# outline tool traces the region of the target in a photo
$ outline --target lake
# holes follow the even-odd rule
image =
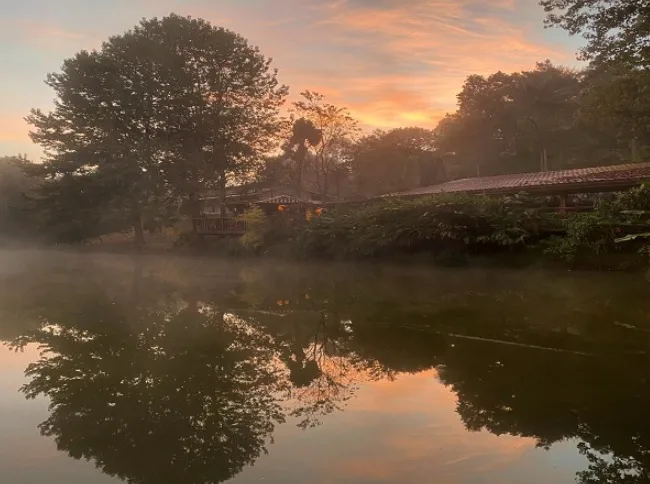
[[[650,283],[643,274],[556,272],[539,270],[455,269],[374,264],[304,264],[263,260],[229,261],[201,258],[0,251],[0,475],[0,482],[10,484],[81,483],[191,484],[308,483],[642,483],[650,480]]]

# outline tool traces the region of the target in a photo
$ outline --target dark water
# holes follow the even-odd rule
[[[0,252],[0,378],[0,482],[11,484],[61,483],[72,484],[129,482],[138,484],[273,483],[648,483],[650,459],[650,284],[643,275],[415,268],[374,265],[306,265],[252,261],[231,263],[202,259],[173,259]]]

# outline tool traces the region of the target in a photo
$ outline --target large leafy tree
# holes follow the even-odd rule
[[[352,167],[355,185],[360,193],[367,196],[379,195],[391,192],[400,191],[444,181],[445,176],[444,168],[435,151],[435,135],[433,131],[423,128],[411,127],[385,131],[379,130],[360,139],[355,148]]]
[[[469,76],[458,96],[458,112],[446,117],[437,128],[439,148],[444,152],[452,155],[456,165],[456,172],[460,175],[468,176],[472,175],[479,176],[498,172],[499,157],[506,149],[515,127],[515,123],[510,107],[513,92],[518,81],[517,74],[510,75],[500,72],[487,77],[476,75]]]
[[[27,120],[35,127],[31,137],[45,148],[47,155],[44,170],[49,179],[58,180],[65,176],[82,177],[92,174],[94,181],[110,188],[111,203],[123,212],[135,230],[136,240],[142,243],[142,221],[144,213],[174,201],[177,196],[195,197],[197,192],[213,184],[219,186],[223,196],[230,177],[244,173],[261,153],[271,148],[279,125],[277,115],[287,90],[280,85],[268,59],[236,33],[213,26],[206,21],[172,15],[161,19],[145,20],[131,31],[111,38],[97,51],[80,53],[64,62],[61,73],[49,74],[47,82],[57,93],[54,110],[50,114],[35,109]]]
[[[358,122],[352,117],[347,108],[336,106],[327,102],[322,94],[311,91],[305,91],[301,93],[302,99],[293,103],[293,111],[297,118],[305,120],[316,128],[318,136],[309,129],[308,136],[317,143],[312,144],[309,138],[305,138],[309,150],[317,187],[322,197],[326,198],[329,194],[332,185],[337,183],[351,158],[351,143],[356,137],[359,131]]]
[[[556,167],[561,168],[563,164],[566,148],[570,143],[570,137],[568,136],[575,124],[577,108],[576,98],[580,89],[580,81],[577,73],[554,65],[548,61],[538,64],[535,70],[522,73],[519,84],[513,92],[513,106],[516,110],[514,114],[518,124],[518,134],[520,138],[526,140],[534,153],[538,154],[540,162],[540,171],[549,171],[549,152],[557,158]]]
[[[581,57],[586,60],[591,60],[601,63],[618,62],[622,61],[646,68],[650,65],[650,8],[646,1],[632,0],[541,0],[540,3],[547,13],[547,25],[554,25],[563,28],[573,35],[580,34],[587,40],[587,44],[581,51]]]
[[[614,151],[620,153],[621,157],[638,161],[642,159],[650,142],[648,135],[648,77],[647,70],[650,65],[650,8],[646,2],[631,0],[541,0],[541,4],[547,13],[546,25],[562,27],[572,35],[581,34],[587,41],[586,45],[580,52],[580,58],[592,61],[585,78],[584,87],[580,100],[580,119],[586,126],[594,128],[617,142]]]
[[[161,153],[159,138],[155,130],[157,126],[157,105],[163,102],[165,94],[155,89],[161,80],[160,73],[155,70],[154,58],[150,56],[150,51],[130,41],[131,33],[121,37],[115,37],[104,44],[101,51],[82,52],[64,62],[62,72],[48,75],[47,84],[55,90],[57,96],[53,112],[47,113],[35,109],[27,119],[35,128],[31,138],[45,148],[47,158],[43,166],[44,174],[55,183],[74,177],[76,182],[88,180],[109,187],[114,199],[119,201],[119,207],[131,221],[138,242],[142,243],[142,210],[165,191],[165,181],[160,171]],[[86,204],[86,208],[104,209],[99,205],[93,207]],[[53,200],[48,205],[55,205],[57,201]]]
[[[516,172],[541,171],[566,168],[578,164],[596,162],[583,156],[590,139],[588,131],[577,125],[578,101],[581,85],[581,78],[579,73],[554,65],[547,61],[536,65],[536,69],[508,74],[500,72],[487,77],[474,75],[469,77],[458,96],[458,110],[444,118],[436,129],[436,148],[450,159],[450,172],[457,176],[486,175]]]
[[[261,162],[263,156],[277,148],[285,124],[279,117],[279,111],[289,90],[278,82],[276,70],[271,67],[271,60],[264,57],[257,48],[249,45],[246,39],[231,31],[213,26],[206,21],[173,16],[160,20],[155,19],[142,24],[141,35],[154,37],[156,44],[164,46],[165,62],[170,58],[181,68],[173,70],[172,96],[176,101],[167,112],[166,124],[172,134],[171,151],[176,155],[169,158],[165,168],[173,181],[174,189],[185,195],[217,186],[224,203],[226,185],[237,178],[244,177]]]
[[[310,148],[318,145],[322,140],[322,133],[311,120],[305,118],[301,118],[294,121],[292,126],[291,137],[284,146],[285,156],[292,162],[291,172],[293,170],[296,189],[298,194],[301,195],[303,187],[303,175],[305,162]]]
[[[594,67],[587,74],[588,81],[581,95],[581,118],[586,123],[595,127],[603,132],[612,133],[625,150],[627,157],[635,161],[641,161],[648,152],[650,147],[650,75],[645,69],[629,69],[619,65]]]

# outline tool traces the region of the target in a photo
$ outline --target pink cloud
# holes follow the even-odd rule
[[[354,115],[368,127],[394,127],[408,125],[434,127],[444,114],[455,109],[456,95],[469,74],[487,75],[500,70],[508,72],[532,68],[535,62],[549,58],[557,62],[570,62],[574,57],[571,49],[549,43],[541,43],[530,34],[541,29],[542,13],[537,6],[521,0],[497,0],[489,2],[489,10],[483,7],[485,2],[477,0],[437,0],[389,1],[373,3],[356,0],[336,0],[310,7],[317,14],[310,25],[308,38],[318,43],[326,43],[333,54],[321,56],[319,64],[309,63],[304,67],[297,61],[301,53],[306,60],[311,43],[293,45],[291,60],[282,66],[281,73],[285,81],[294,88],[294,93],[305,88],[320,90],[335,102],[349,106]],[[284,60],[281,52],[277,60]]]
[[[321,91],[332,102],[349,107],[366,129],[416,125],[433,128],[444,114],[455,109],[456,95],[469,74],[487,75],[500,70],[509,72],[532,68],[535,62],[549,58],[558,63],[573,63],[574,48],[543,40],[543,13],[537,3],[527,0],[283,0],[251,4],[234,0],[222,0],[217,8],[211,4],[176,0],[134,0],[134,6],[126,12],[116,12],[111,24],[111,31],[89,31],[83,24],[72,28],[30,21],[7,23],[4,27],[15,33],[33,49],[49,53],[55,49],[62,59],[80,49],[96,48],[106,37],[132,27],[141,16],[163,15],[171,11],[205,18],[214,24],[239,32],[266,55],[274,59],[274,66],[280,69],[280,80],[291,87],[291,100],[296,100],[299,92],[308,89]],[[4,137],[17,137],[15,128],[3,128]],[[31,107],[31,101],[26,99],[24,112]],[[43,68],[43,74],[52,68]]]

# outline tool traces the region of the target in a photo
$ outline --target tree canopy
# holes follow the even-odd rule
[[[557,66],[548,62],[538,63],[534,70],[507,74],[499,72],[487,77],[475,75],[469,77],[458,95],[458,110],[441,121],[436,130],[438,150],[451,155],[457,173],[462,176],[498,174],[511,172],[540,171],[565,168],[578,164],[583,157],[587,133],[578,129],[576,123],[578,108],[577,98],[580,92],[580,74]]]
[[[424,186],[446,181],[446,175],[442,161],[437,157],[435,136],[434,131],[422,128],[412,127],[395,129],[388,131],[379,130],[361,138],[355,147],[352,162],[353,184],[358,193],[369,196],[401,191],[420,186]]]
[[[340,188],[340,182],[346,175],[350,161],[351,147],[359,131],[358,122],[352,117],[347,108],[333,105],[328,102],[322,94],[312,91],[305,91],[301,93],[302,99],[293,103],[293,109],[295,116],[302,120],[298,125],[299,129],[306,132],[298,136],[306,136],[303,142],[312,155],[311,160],[317,186],[323,200],[329,195],[332,186]]]
[[[143,212],[174,202],[178,197],[191,196],[212,186],[220,187],[223,192],[228,181],[247,172],[263,154],[274,148],[281,125],[278,115],[288,89],[279,83],[269,60],[237,34],[199,19],[173,15],[160,19],[144,20],[132,30],[107,40],[98,51],[83,51],[64,62],[61,73],[49,74],[47,82],[57,94],[54,111],[47,113],[35,109],[27,120],[35,128],[31,137],[45,148],[47,158],[43,166],[44,174],[55,183],[66,177],[85,177],[110,188],[110,202],[123,212],[135,230],[136,236],[141,239]]]
[[[650,63],[650,13],[647,2],[635,0],[541,0],[540,2],[547,14],[547,25],[561,27],[573,35],[580,34],[586,39],[587,45],[581,49],[581,58],[599,63],[622,62],[642,67],[648,67]]]

